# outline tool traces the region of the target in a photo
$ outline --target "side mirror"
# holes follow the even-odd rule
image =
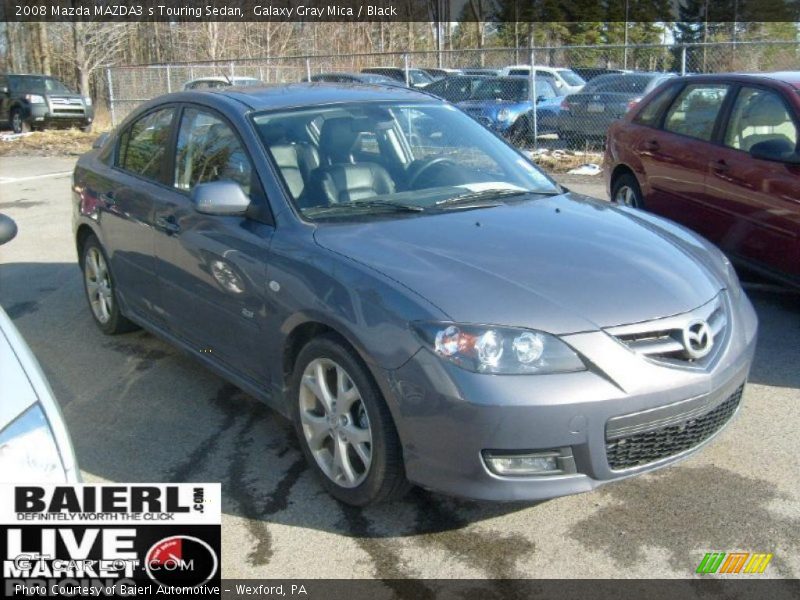
[[[239,184],[232,181],[215,181],[196,185],[192,190],[191,197],[195,205],[195,210],[202,214],[222,216],[243,215],[249,208],[251,201]]]
[[[99,135],[95,140],[92,145],[92,149],[98,149],[102,148],[105,144],[109,137],[109,132],[104,132]]]
[[[754,144],[750,149],[749,153],[753,158],[757,159],[796,165],[800,165],[800,156],[793,145],[787,139],[777,138],[779,139],[767,140]]]
[[[17,235],[17,227],[15,221],[6,215],[0,214],[0,246],[12,240]]]
[[[542,102],[543,101],[547,99],[544,95],[538,95],[536,99],[536,103]]]

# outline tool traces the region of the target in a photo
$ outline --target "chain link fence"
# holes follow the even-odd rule
[[[532,152],[535,159],[548,169],[563,170],[585,163],[598,163],[608,127],[667,77],[684,74],[726,72],[760,72],[796,69],[800,55],[800,42],[728,42],[687,45],[578,46],[476,49],[426,52],[284,57],[107,68],[106,75],[112,124],[116,125],[139,104],[156,96],[190,87],[198,88],[230,85],[277,85],[303,81],[349,81],[387,77],[396,84],[420,87],[451,102],[493,130]]]

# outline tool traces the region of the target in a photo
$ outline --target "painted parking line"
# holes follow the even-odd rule
[[[15,183],[34,180],[41,179],[59,177],[67,176],[72,174],[72,171],[65,171],[61,172],[53,173],[31,176],[21,177],[4,177],[0,176],[0,184]]]

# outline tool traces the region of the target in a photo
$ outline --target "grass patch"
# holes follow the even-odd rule
[[[42,131],[35,131],[28,135],[7,141],[0,139],[0,156],[78,156],[88,151],[101,132],[97,131],[85,133],[77,129],[50,129]]]

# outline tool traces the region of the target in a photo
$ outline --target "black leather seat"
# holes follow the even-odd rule
[[[319,166],[319,155],[316,148],[306,143],[284,143],[270,145],[269,148],[275,162],[285,180],[290,192],[296,201],[303,193],[310,178],[310,174]]]
[[[356,162],[353,154],[361,133],[355,126],[355,119],[348,117],[327,119],[321,127],[319,147],[321,166],[310,174],[309,192],[306,196],[304,206],[315,206],[354,201],[395,192],[395,184],[388,172],[380,165],[370,162]]]
[[[319,154],[316,148],[310,144],[303,142],[290,141],[286,127],[279,123],[271,123],[262,131],[262,135],[268,146],[273,158],[283,177],[291,194],[295,200],[299,199],[303,193],[309,180],[310,173],[320,165]]]

